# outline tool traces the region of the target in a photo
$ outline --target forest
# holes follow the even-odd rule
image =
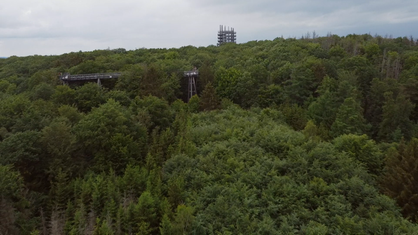
[[[288,38],[204,47],[185,46],[180,48],[126,50],[122,48],[44,56],[11,57],[0,59],[0,234],[174,234],[417,234],[418,227],[418,41],[411,37],[396,38],[366,35],[330,35],[324,37]],[[100,86],[95,82],[63,85],[59,78],[60,73],[81,74],[121,72],[119,79],[103,81]],[[187,94],[188,84],[182,72],[198,68],[197,94],[188,100]]]

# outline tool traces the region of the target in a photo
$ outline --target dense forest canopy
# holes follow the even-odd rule
[[[368,34],[295,39],[276,38],[271,40],[203,47],[186,46],[176,49],[98,50],[90,52],[76,52],[54,56],[9,57],[0,61],[0,234],[413,234],[418,228],[418,71],[418,42],[412,38],[385,38]],[[95,83],[62,84],[59,78],[60,73],[80,74],[121,72],[120,79],[103,81],[101,86]],[[183,78],[183,72],[198,67],[197,94],[187,101],[187,79]]]

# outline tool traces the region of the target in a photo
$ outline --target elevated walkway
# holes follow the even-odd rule
[[[82,74],[72,75],[67,73],[60,75],[60,79],[63,83],[68,85],[71,82],[90,81],[97,81],[97,82],[100,86],[102,78],[103,79],[116,79],[120,77],[121,75],[121,73],[106,73],[86,74]]]

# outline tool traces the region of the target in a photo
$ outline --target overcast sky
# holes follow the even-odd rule
[[[329,32],[340,35],[369,33],[373,35],[411,36],[418,37],[418,0],[270,0],[122,0],[2,0],[0,7],[0,58],[13,55],[22,56],[37,54],[42,55],[62,54],[74,51],[91,51],[96,49],[123,48],[130,50],[138,48],[176,48],[189,45],[200,46],[216,45],[218,28],[220,24],[236,28],[238,44],[253,40],[272,40],[277,37],[294,37],[299,38],[309,32],[315,31],[319,36],[324,36]]]

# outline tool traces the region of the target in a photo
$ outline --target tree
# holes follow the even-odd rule
[[[143,67],[139,65],[133,65],[135,66],[131,66],[128,70],[123,72],[122,74],[118,79],[115,86],[115,89],[127,92],[127,93],[131,99],[135,98],[136,96],[141,95],[141,85],[143,78],[144,70],[143,72]]]
[[[361,135],[366,133],[369,128],[363,116],[363,110],[360,105],[360,103],[351,97],[344,100],[344,102],[338,109],[335,120],[331,127],[331,134],[335,137],[344,134],[354,134]]]
[[[67,105],[63,105],[58,108],[58,112],[60,116],[66,118],[69,122],[69,123],[73,125],[80,121],[82,119],[83,115],[78,111],[76,107]]]
[[[238,97],[236,93],[236,87],[239,79],[242,75],[240,71],[238,69],[234,68],[224,69],[226,68],[221,67],[217,72],[215,76],[215,88],[218,95],[222,98],[227,98],[235,102],[239,101],[238,100]]]
[[[193,95],[190,99],[187,104],[188,108],[188,111],[192,113],[197,113],[199,111],[200,103],[200,99],[198,95]]]
[[[66,169],[67,172],[73,172],[77,165],[77,161],[73,163],[72,154],[75,149],[75,144],[76,140],[75,136],[71,132],[71,127],[68,122],[65,118],[58,118],[53,121],[50,125],[42,129],[42,135],[40,140],[42,144],[44,150],[48,155],[49,167],[49,171],[54,177],[60,169]]]
[[[111,90],[105,94],[105,100],[113,99],[114,100],[118,102],[122,105],[126,107],[130,106],[131,100],[129,97],[127,92],[119,90]]]
[[[320,79],[316,78],[314,72],[309,68],[308,68],[307,64],[303,64],[305,65],[301,65],[294,67],[290,76],[292,78],[284,82],[284,90],[287,98],[291,102],[300,106],[303,106],[309,97],[313,96],[322,78]]]
[[[21,117],[31,104],[30,100],[25,96],[23,95],[18,95],[16,96],[10,96],[3,99],[0,99],[0,125],[10,131],[11,131],[12,128]]]
[[[135,115],[143,111],[147,113],[149,116],[151,123],[149,127],[149,133],[151,133],[153,129],[157,128],[157,127],[163,130],[168,127],[174,118],[173,114],[167,101],[154,96],[147,96],[142,98],[136,97],[131,103],[130,107],[130,111]]]
[[[148,96],[152,95],[150,96],[162,97],[162,90],[161,86],[163,83],[163,74],[161,70],[156,66],[155,65],[151,65],[146,68],[146,69],[145,73],[141,82],[141,97]]]
[[[409,140],[412,136],[412,123],[409,117],[414,109],[415,105],[410,102],[403,94],[399,94],[394,100],[392,92],[386,92],[385,95],[385,102],[383,106],[382,118],[382,122],[380,124],[379,137],[381,140],[390,141],[395,140],[393,135],[398,128],[404,137]]]
[[[173,234],[172,224],[169,218],[166,214],[164,214],[161,221],[159,229],[161,235],[169,235]]]
[[[51,101],[47,101],[40,99],[35,101],[31,102],[30,106],[23,112],[21,116],[16,119],[16,123],[12,128],[13,131],[18,132],[23,132],[29,130],[34,130],[39,131],[50,123],[53,119],[53,118],[57,116],[57,109]]]
[[[391,149],[386,157],[385,168],[385,173],[380,181],[380,185],[384,193],[397,201],[398,205],[402,208],[402,214],[407,218],[413,221],[417,221],[418,217],[418,188],[415,186],[418,185],[418,139],[414,138],[408,143],[401,142],[397,149]]]
[[[200,109],[204,111],[207,111],[216,110],[219,106],[220,101],[219,100],[217,96],[216,91],[211,82],[209,82],[205,87],[200,98]]]
[[[174,223],[172,224],[173,228],[172,228],[175,233],[178,234],[190,234],[192,231],[192,226],[194,221],[194,217],[193,215],[194,209],[191,207],[184,205],[179,205],[176,210],[176,213]]]
[[[24,181],[23,180],[19,173],[14,170],[10,165],[0,165],[0,218],[2,218],[0,221],[0,234],[19,234],[26,233],[30,232],[25,230],[27,227],[25,223],[29,224],[30,221],[25,221],[24,217],[29,216],[27,209],[28,202],[24,195],[25,193]]]
[[[25,131],[16,133],[7,138],[0,143],[0,164],[5,165],[12,164],[22,175],[27,185],[30,189],[42,191],[46,189],[45,187],[48,182],[46,178],[47,160],[44,156],[41,146],[42,146],[40,141],[41,137],[41,133],[36,131]]]
[[[365,110],[364,116],[371,125],[372,127],[371,134],[373,138],[377,139],[380,127],[380,123],[382,122],[382,118],[383,110],[382,108],[385,102],[385,92],[391,92],[395,97],[400,91],[399,85],[396,80],[392,79],[388,79],[382,80],[376,78],[372,80],[370,91],[367,96],[367,100],[368,106]]]
[[[138,202],[135,209],[136,209],[137,214],[139,217],[139,221],[144,221],[150,224],[151,225],[155,225],[157,213],[156,208],[156,202],[155,200],[149,191],[144,191],[138,199]]]
[[[320,125],[321,124],[325,126],[328,130],[330,128],[335,119],[335,116],[337,112],[338,108],[336,93],[327,90],[325,93],[318,97],[316,101],[312,102],[308,108],[308,114],[310,118],[314,120],[316,125]]]
[[[368,171],[376,176],[380,176],[382,171],[383,165],[383,156],[380,150],[374,141],[369,139],[366,135],[345,134],[338,137],[333,140],[333,143],[337,150],[347,153],[349,156],[363,164]]]
[[[71,197],[71,186],[69,176],[65,171],[60,168],[59,168],[51,184],[50,197],[53,209],[58,214],[63,212],[67,206],[67,202],[70,201]]]
[[[319,128],[316,126],[312,120],[309,120],[306,125],[302,132],[305,136],[305,137],[313,140],[314,141],[318,142],[321,140]]]
[[[163,83],[161,86],[162,91],[163,95],[163,98],[169,102],[170,103],[174,102],[180,95],[181,94],[180,89],[180,80],[177,74],[176,73],[172,73],[171,76],[167,77],[168,78],[163,79]]]
[[[75,103],[77,107],[81,112],[86,112],[84,113],[91,111],[92,108],[97,107],[105,102],[104,90],[101,87],[94,83],[87,83],[82,86],[78,88],[75,90],[74,99]]]
[[[200,90],[201,91],[205,88],[208,83],[213,83],[214,81],[214,73],[212,67],[208,61],[205,61],[199,69],[199,81],[201,81],[197,83],[198,85],[199,94],[200,94]]]
[[[285,98],[284,99],[284,94],[283,87],[279,85],[273,84],[270,85],[265,87],[260,88],[258,91],[257,104],[261,107],[265,108],[266,107],[270,107],[280,105],[284,102]]]
[[[74,128],[77,139],[78,146],[88,162],[93,158],[93,168],[99,171],[112,169],[117,172],[121,172],[127,164],[142,161],[145,156],[146,148],[145,144],[147,137],[145,128],[139,123],[135,123],[131,117],[131,113],[125,108],[111,98],[108,102],[95,109],[83,118]]]
[[[286,123],[292,127],[296,130],[303,130],[306,125],[307,121],[306,114],[304,109],[295,104],[292,105],[288,103],[283,103],[279,108],[279,109],[283,114],[285,118]]]
[[[31,89],[38,85],[43,83],[48,84],[54,87],[59,83],[59,80],[56,71],[52,70],[38,70],[34,75],[29,78],[28,83],[29,89]]]
[[[60,104],[71,105],[75,103],[75,90],[70,88],[69,86],[61,85],[57,86],[56,85],[55,91],[52,95],[52,97],[51,97],[55,104]]]
[[[41,83],[33,88],[31,96],[32,100],[41,99],[45,100],[49,100],[53,95],[55,91],[53,87],[53,86],[50,85],[45,83]]]

